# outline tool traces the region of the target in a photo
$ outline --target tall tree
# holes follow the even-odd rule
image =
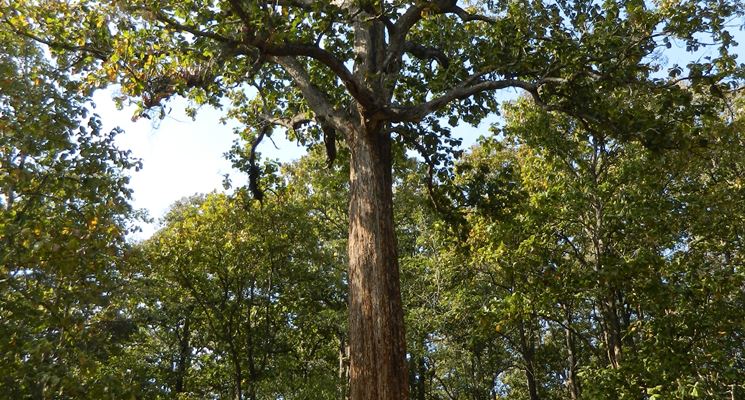
[[[695,104],[688,90],[705,90],[721,93],[731,88],[725,78],[737,68],[728,46],[733,42],[725,23],[739,10],[737,1],[697,1],[648,3],[640,0],[604,1],[482,1],[464,4],[454,1],[292,0],[86,1],[74,2],[3,1],[3,22],[17,31],[53,46],[59,55],[89,72],[93,85],[117,81],[125,94],[139,97],[143,110],[156,107],[173,94],[189,95],[198,102],[218,104],[225,95],[237,103],[233,112],[246,126],[245,134],[255,148],[278,125],[302,141],[322,140],[327,144],[329,162],[335,158],[337,140],[344,139],[350,149],[349,256],[349,287],[351,367],[351,399],[399,399],[408,397],[406,357],[392,201],[391,150],[395,140],[418,150],[432,165],[442,165],[454,142],[447,127],[440,125],[444,116],[453,127],[461,121],[476,123],[496,109],[497,91],[513,87],[524,91],[543,107],[576,115],[586,124],[614,126],[615,135],[665,143],[657,133],[687,121],[706,104]],[[657,52],[678,38],[695,51],[706,41],[718,45],[719,56],[670,70],[670,78],[651,78],[661,67]],[[259,173],[251,150],[251,186],[257,198],[262,196],[256,178]],[[628,102],[629,97],[642,93],[654,102]],[[248,101],[252,86],[259,95]]]

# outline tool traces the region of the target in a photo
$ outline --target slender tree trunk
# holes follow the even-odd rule
[[[535,349],[533,343],[533,341],[528,338],[524,324],[524,322],[520,322],[520,344],[522,349],[521,353],[525,364],[525,370],[530,400],[540,400],[538,393],[536,377],[535,376],[535,366],[534,362]]]
[[[409,382],[411,399],[418,400],[425,400],[426,394],[426,382],[427,370],[426,361],[424,355],[426,351],[426,345],[423,337],[417,341],[417,344],[419,355],[415,356],[412,355],[409,360]]]
[[[381,133],[382,129],[371,129],[364,132],[354,131],[348,136],[351,153],[349,216],[350,220],[348,249],[349,253],[350,371],[350,399],[355,400],[408,400],[408,378],[406,360],[403,314],[400,292],[399,269],[393,219],[391,142],[389,134]]]
[[[339,363],[338,377],[339,381],[339,400],[348,400],[349,374],[349,347],[345,339],[344,335],[340,333],[339,336],[339,347],[338,351]]]
[[[241,366],[240,361],[240,357],[236,349],[235,350],[235,345],[231,342],[230,350],[234,369],[233,373],[234,377],[235,384],[234,391],[234,400],[243,400],[243,391],[242,387],[243,375]]]
[[[565,338],[567,349],[567,354],[568,372],[567,383],[572,400],[578,400],[581,395],[581,389],[579,380],[577,373],[578,362],[576,352],[576,346],[573,333],[571,328],[573,319],[572,310],[569,306],[564,305],[566,327],[565,328]]]
[[[191,363],[190,330],[190,318],[188,315],[184,320],[183,328],[179,340],[179,356],[174,393],[181,393],[185,392],[185,379]],[[190,314],[190,309],[188,313]]]
[[[606,320],[605,324],[606,330],[605,334],[608,358],[612,368],[616,369],[620,367],[621,359],[622,358],[621,327],[618,314],[618,308],[615,296],[615,291],[611,288],[605,306],[606,311],[605,316]]]
[[[417,400],[425,400],[426,393],[425,378],[427,371],[424,357],[425,356],[421,355],[417,358],[418,362],[418,370],[417,393]]]

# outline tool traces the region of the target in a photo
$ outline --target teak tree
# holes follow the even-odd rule
[[[94,87],[119,82],[125,95],[137,98],[145,113],[175,94],[190,96],[196,102],[217,105],[226,97],[234,102],[229,114],[245,124],[250,147],[251,190],[260,198],[255,161],[256,145],[277,126],[287,129],[288,135],[304,143],[323,140],[333,162],[337,140],[344,140],[350,152],[349,253],[349,286],[351,369],[351,399],[408,399],[406,356],[392,200],[392,146],[399,144],[419,151],[433,170],[451,162],[449,154],[458,142],[441,123],[445,117],[452,128],[461,121],[475,124],[498,109],[498,91],[515,87],[546,109],[572,114],[590,129],[597,126],[612,127],[618,136],[664,145],[671,139],[657,132],[675,132],[671,127],[692,126],[695,114],[707,109],[692,93],[706,90],[723,97],[735,86],[730,77],[739,68],[728,50],[733,41],[726,24],[740,12],[738,1],[548,0],[451,1],[295,0],[64,1],[3,1],[3,23],[16,31],[48,44],[62,61],[85,73]],[[664,72],[660,51],[683,42],[689,51],[697,51],[704,42],[716,44],[718,55]]]

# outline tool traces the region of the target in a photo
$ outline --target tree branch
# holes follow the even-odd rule
[[[342,82],[352,97],[368,110],[376,108],[375,96],[355,79],[353,75],[340,59],[336,57],[330,52],[315,45],[286,42],[280,45],[269,43],[253,37],[248,38],[244,41],[240,41],[213,33],[201,30],[195,27],[183,24],[159,12],[157,16],[158,20],[166,23],[173,28],[190,33],[198,37],[203,37],[227,44],[238,50],[246,46],[258,48],[260,54],[268,56],[305,56],[314,59],[329,68]],[[239,0],[230,0],[233,10],[246,27],[250,27],[250,19],[241,6]]]
[[[268,0],[263,2],[263,4],[273,6],[292,7],[296,7],[305,10],[311,10],[313,6],[316,2],[313,0]],[[231,0],[231,4],[232,2],[235,0]]]
[[[387,54],[383,64],[383,71],[389,71],[394,62],[398,61],[403,53],[407,35],[411,28],[422,18],[421,13],[424,8],[422,4],[417,3],[408,8],[403,14],[394,24],[386,24],[389,35],[389,45]]]
[[[538,85],[519,80],[509,79],[477,82],[479,83],[467,84],[475,79],[472,76],[464,81],[466,83],[452,89],[443,95],[430,101],[416,106],[406,107],[394,107],[390,109],[391,121],[398,122],[417,122],[427,115],[443,107],[452,101],[464,99],[479,93],[513,87],[523,89],[535,97],[537,94]]]
[[[490,23],[495,23],[496,21],[495,19],[482,15],[476,14],[472,14],[468,12],[457,5],[452,7],[446,11],[453,13],[459,17],[463,22],[469,22],[478,21]]]
[[[285,118],[275,117],[270,115],[264,114],[258,114],[257,116],[265,122],[267,123],[285,128],[289,130],[296,130],[299,126],[315,121],[310,113],[301,113],[289,118]]]
[[[181,23],[160,11],[156,12],[156,19],[179,31],[187,32],[197,37],[201,37],[211,39],[223,43],[233,45],[235,48],[239,48],[241,43],[234,39],[219,35],[213,32],[205,31],[201,30],[196,27]]]
[[[444,68],[448,68],[449,64],[449,60],[446,54],[442,51],[436,48],[423,46],[412,42],[406,42],[404,45],[404,51],[408,53],[421,60],[430,60],[434,59]]]
[[[262,202],[264,194],[260,187],[260,168],[256,162],[256,152],[258,147],[266,135],[271,132],[271,129],[269,123],[263,127],[261,127],[258,134],[254,140],[252,141],[249,158],[249,190],[254,198]]]
[[[341,111],[334,109],[331,103],[321,89],[312,83],[309,75],[300,63],[293,57],[285,56],[278,57],[272,56],[270,59],[282,66],[302,93],[306,101],[318,118],[321,118],[334,125],[337,130],[346,131],[348,120],[345,115]]]
[[[230,0],[230,3],[231,7],[235,13],[241,20],[245,25],[245,26],[249,26],[251,25],[249,16],[248,15],[240,4],[240,0]]]
[[[352,73],[344,64],[330,52],[317,46],[304,44],[292,43],[287,43],[280,45],[267,44],[258,46],[261,52],[270,56],[277,56],[281,57],[290,56],[304,56],[312,58],[326,66],[340,79],[351,96],[361,104],[365,109],[373,109],[377,108],[374,94],[358,82]]]
[[[390,39],[389,40],[390,45],[384,63],[384,70],[388,70],[401,56],[405,49],[406,39],[410,31],[423,17],[423,11],[427,10],[430,14],[455,14],[465,23],[475,21],[494,23],[495,19],[485,16],[470,13],[458,6],[456,1],[452,0],[437,0],[429,2],[418,2],[408,8],[394,24],[387,24]]]
[[[111,51],[100,50],[102,49],[96,49],[87,45],[79,46],[47,39],[41,37],[24,30],[19,29],[7,19],[3,19],[2,22],[8,25],[15,34],[19,35],[48,46],[53,49],[60,49],[68,51],[93,55],[96,58],[103,61],[109,57]]]

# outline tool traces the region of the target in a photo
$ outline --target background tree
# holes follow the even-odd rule
[[[345,328],[346,272],[344,259],[346,208],[323,187],[345,182],[342,167],[320,174],[313,172],[326,161],[316,152],[276,172],[273,183],[262,204],[251,202],[243,189],[230,196],[219,194],[199,195],[177,202],[164,219],[162,228],[130,254],[127,269],[128,291],[122,312],[140,329],[126,345],[126,351],[112,360],[112,369],[120,371],[131,384],[131,393],[147,398],[195,398],[214,397],[264,399],[346,398],[348,373],[347,337]]]
[[[129,231],[132,214],[126,170],[138,167],[138,163],[114,146],[114,137],[120,131],[102,132],[99,117],[90,114],[87,98],[78,94],[78,85],[67,76],[64,68],[50,62],[36,43],[0,28],[0,320],[0,393],[9,398],[111,398],[122,389],[116,372],[107,368],[108,359],[122,350],[118,343],[132,333],[132,326],[117,313],[116,300],[121,278],[118,272],[126,247],[124,236]]]
[[[678,140],[691,146],[680,150],[651,151],[638,144],[618,142],[602,131],[588,131],[570,118],[546,113],[521,101],[507,109],[506,141],[486,140],[458,167],[458,179],[470,204],[468,246],[461,251],[469,268],[464,272],[454,290],[469,290],[466,304],[475,304],[471,312],[502,338],[517,367],[500,376],[499,383],[509,387],[509,398],[636,398],[643,395],[651,398],[736,397],[742,386],[729,375],[743,364],[735,343],[743,330],[729,316],[738,309],[742,293],[733,287],[742,277],[721,253],[711,249],[704,251],[714,258],[701,258],[699,243],[703,231],[730,250],[740,242],[723,221],[723,229],[717,233],[710,232],[711,223],[698,220],[703,211],[690,209],[703,206],[712,215],[728,215],[727,220],[740,220],[741,206],[728,192],[740,190],[733,173],[740,162],[724,143],[739,142],[738,119],[727,112],[718,118],[702,118],[698,127]],[[702,288],[715,281],[726,293]],[[728,354],[729,362],[718,358],[717,354]],[[717,191],[717,201],[707,195]],[[705,362],[698,354],[709,354]],[[701,176],[722,178],[711,181]],[[728,158],[726,166],[717,160]],[[713,184],[704,194],[701,188]]]
[[[152,108],[174,94],[188,95],[199,102],[218,104],[226,96],[236,102],[235,114],[246,124],[246,135],[254,147],[278,125],[302,140],[321,140],[327,144],[329,160],[334,160],[336,140],[344,138],[350,150],[349,259],[351,391],[353,399],[398,399],[407,397],[406,355],[392,204],[392,138],[420,151],[435,166],[449,163],[446,155],[455,141],[439,120],[447,116],[452,127],[461,121],[476,123],[496,109],[496,90],[519,87],[545,109],[565,112],[594,127],[612,126],[613,135],[665,146],[671,139],[667,135],[708,109],[708,102],[691,96],[690,92],[726,93],[734,83],[726,79],[738,68],[728,49],[733,40],[725,24],[739,11],[737,2],[704,1],[647,3],[636,0],[597,3],[593,1],[556,2],[488,1],[465,6],[454,1],[212,1],[139,1],[103,3],[17,2],[4,5],[3,23],[19,32],[54,46],[56,54],[90,72],[93,85],[117,81],[126,95],[138,96],[144,109]],[[671,69],[669,78],[653,78],[662,67],[656,52],[680,38],[692,52],[710,40],[719,48],[718,56]],[[258,170],[251,150],[253,193],[259,198]],[[249,102],[250,85],[259,93]],[[636,96],[646,101],[628,101]]]

